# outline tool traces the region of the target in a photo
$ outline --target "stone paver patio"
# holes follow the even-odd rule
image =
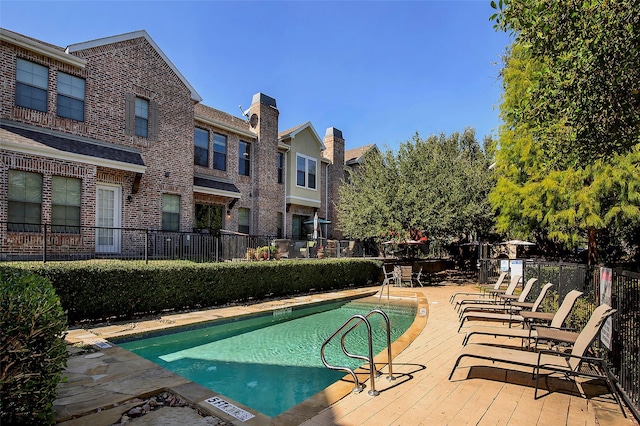
[[[463,361],[450,382],[448,376],[461,349],[465,326],[459,334],[457,313],[449,303],[450,294],[467,288],[473,290],[472,282],[462,286],[442,282],[442,285],[419,288],[391,288],[392,297],[416,297],[428,315],[418,317],[411,329],[393,345],[395,381],[390,382],[381,377],[375,383],[380,396],[370,397],[366,391],[356,394],[348,393],[353,385],[347,379],[337,383],[291,410],[273,419],[257,413],[253,419],[242,422],[212,407],[204,401],[216,393],[190,382],[116,346],[90,354],[70,357],[67,372],[68,381],[61,386],[55,405],[59,423],[69,426],[86,425],[96,426],[113,424],[136,403],[126,403],[135,397],[144,397],[162,390],[170,390],[191,402],[202,411],[237,425],[417,425],[615,425],[638,425],[632,417],[624,418],[617,405],[604,386],[586,384],[584,388],[590,399],[583,398],[572,384],[560,379],[550,382],[553,392],[535,400],[530,371],[488,362]],[[71,330],[67,338],[70,343],[95,343],[107,338],[219,318],[247,314],[312,302],[375,293],[380,287],[375,287],[273,301],[247,306],[240,306],[167,316],[146,321],[81,330]],[[179,415],[167,415],[164,424],[187,425],[193,421]],[[381,354],[375,359],[386,375],[386,355]],[[513,342],[486,337],[488,344],[513,344]]]

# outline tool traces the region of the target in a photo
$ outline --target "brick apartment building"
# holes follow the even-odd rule
[[[0,127],[0,223],[4,247],[12,241],[12,233],[35,231],[42,224],[48,224],[56,234],[67,234],[65,245],[80,237],[97,251],[118,252],[137,243],[124,240],[115,228],[130,228],[190,232],[234,232],[294,239],[306,238],[305,222],[316,214],[331,221],[323,230],[327,237],[340,238],[334,207],[341,179],[354,160],[346,151],[341,131],[330,126],[322,139],[309,121],[287,131],[279,131],[276,99],[257,92],[242,119],[202,104],[202,98],[144,30],[71,45],[63,48],[0,28],[2,79]]]

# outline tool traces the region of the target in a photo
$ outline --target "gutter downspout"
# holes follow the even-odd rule
[[[328,212],[328,204],[329,176],[329,163],[327,163],[326,168],[325,189],[325,219],[329,221]],[[328,242],[328,225],[326,225],[325,228],[325,236],[326,237]]]
[[[288,234],[287,229],[287,216],[286,205],[287,189],[288,161],[287,162],[288,155],[289,151],[290,153],[290,148],[288,148],[284,151],[283,160],[283,184],[284,188],[283,207],[283,238],[286,239]]]

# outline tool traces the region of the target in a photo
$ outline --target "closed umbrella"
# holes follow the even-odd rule
[[[318,218],[317,211],[314,216],[313,225],[313,238],[315,241],[318,237]]]

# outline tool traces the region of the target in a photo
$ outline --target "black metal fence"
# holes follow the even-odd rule
[[[479,277],[485,277],[485,282],[490,282],[514,262],[518,269],[522,266],[522,275],[525,283],[529,278],[537,278],[536,286],[541,286],[551,281],[560,301],[571,290],[576,289],[584,292],[582,298],[587,301],[585,308],[591,311],[598,305],[606,301],[601,298],[609,296],[605,288],[610,288],[610,304],[617,311],[612,320],[610,349],[599,340],[597,344],[598,351],[604,355],[608,362],[609,373],[614,379],[620,392],[636,418],[640,420],[640,273],[632,272],[619,269],[604,269],[605,274],[601,274],[602,267],[562,262],[550,262],[534,260],[512,259],[481,259],[479,263]],[[606,287],[600,276],[606,276],[611,285]],[[534,297],[538,293],[534,288],[530,293]]]
[[[322,247],[321,253],[329,257],[345,257],[358,255],[359,245],[349,241],[307,241],[288,239],[278,239],[270,235],[258,236],[230,233],[223,233],[216,235],[200,232],[174,232],[148,229],[75,226],[53,226],[49,224],[21,224],[0,222],[0,261],[58,261],[104,259],[137,260],[150,260],[179,259],[200,262],[214,262],[246,260],[249,252],[263,246],[273,246],[278,250],[266,252],[268,257],[301,258],[319,257],[317,248]]]

